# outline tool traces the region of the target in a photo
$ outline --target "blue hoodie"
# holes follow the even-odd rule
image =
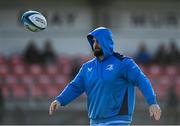
[[[104,27],[100,27],[88,34],[87,38],[93,50],[93,44],[92,40],[94,36],[100,45],[103,51],[104,55],[104,60],[99,60],[98,58],[94,58],[91,60],[83,64],[79,72],[76,76],[66,87],[59,96],[55,98],[60,102],[62,106],[66,105],[79,96],[84,92],[86,93],[87,97],[88,115],[90,119],[90,124],[97,124],[99,123],[118,120],[132,122],[132,115],[134,110],[135,100],[135,87],[137,86],[140,90],[146,99],[146,100],[149,105],[156,104],[156,97],[150,82],[148,79],[133,60],[133,59],[124,56],[114,52],[113,49],[113,45],[112,34],[110,30]]]

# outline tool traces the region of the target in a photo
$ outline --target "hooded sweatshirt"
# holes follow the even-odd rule
[[[138,87],[144,96],[146,100],[149,105],[156,104],[156,96],[154,92],[150,82],[148,79],[135,62],[131,58],[121,55],[118,53],[114,52],[114,46],[112,37],[112,33],[109,29],[102,27],[96,29],[88,34],[87,38],[92,49],[93,49],[93,42],[92,40],[94,36],[102,48],[104,57],[103,60],[100,60],[96,57],[89,61],[83,64],[79,71],[79,72],[76,76],[56,98],[63,107],[79,96],[84,92],[87,96],[87,101],[88,115],[90,119],[90,124],[96,124],[111,121],[117,121],[115,120],[125,121],[129,123],[132,121],[132,117],[134,109],[135,101],[135,87]]]

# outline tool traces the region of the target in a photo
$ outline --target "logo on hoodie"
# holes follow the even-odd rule
[[[106,70],[112,71],[113,69],[113,64],[109,64],[106,68]]]
[[[89,68],[88,66],[88,71],[91,72],[92,71],[92,67]]]

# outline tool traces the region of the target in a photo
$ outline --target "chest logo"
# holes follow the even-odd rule
[[[106,70],[112,71],[113,69],[113,64],[109,64],[106,68]]]
[[[92,67],[89,68],[88,66],[88,71],[91,72],[92,71]]]

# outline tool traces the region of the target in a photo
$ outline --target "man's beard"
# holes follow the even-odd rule
[[[93,53],[94,51],[94,56],[99,57],[103,55],[103,53],[102,49],[98,50],[94,50]]]

